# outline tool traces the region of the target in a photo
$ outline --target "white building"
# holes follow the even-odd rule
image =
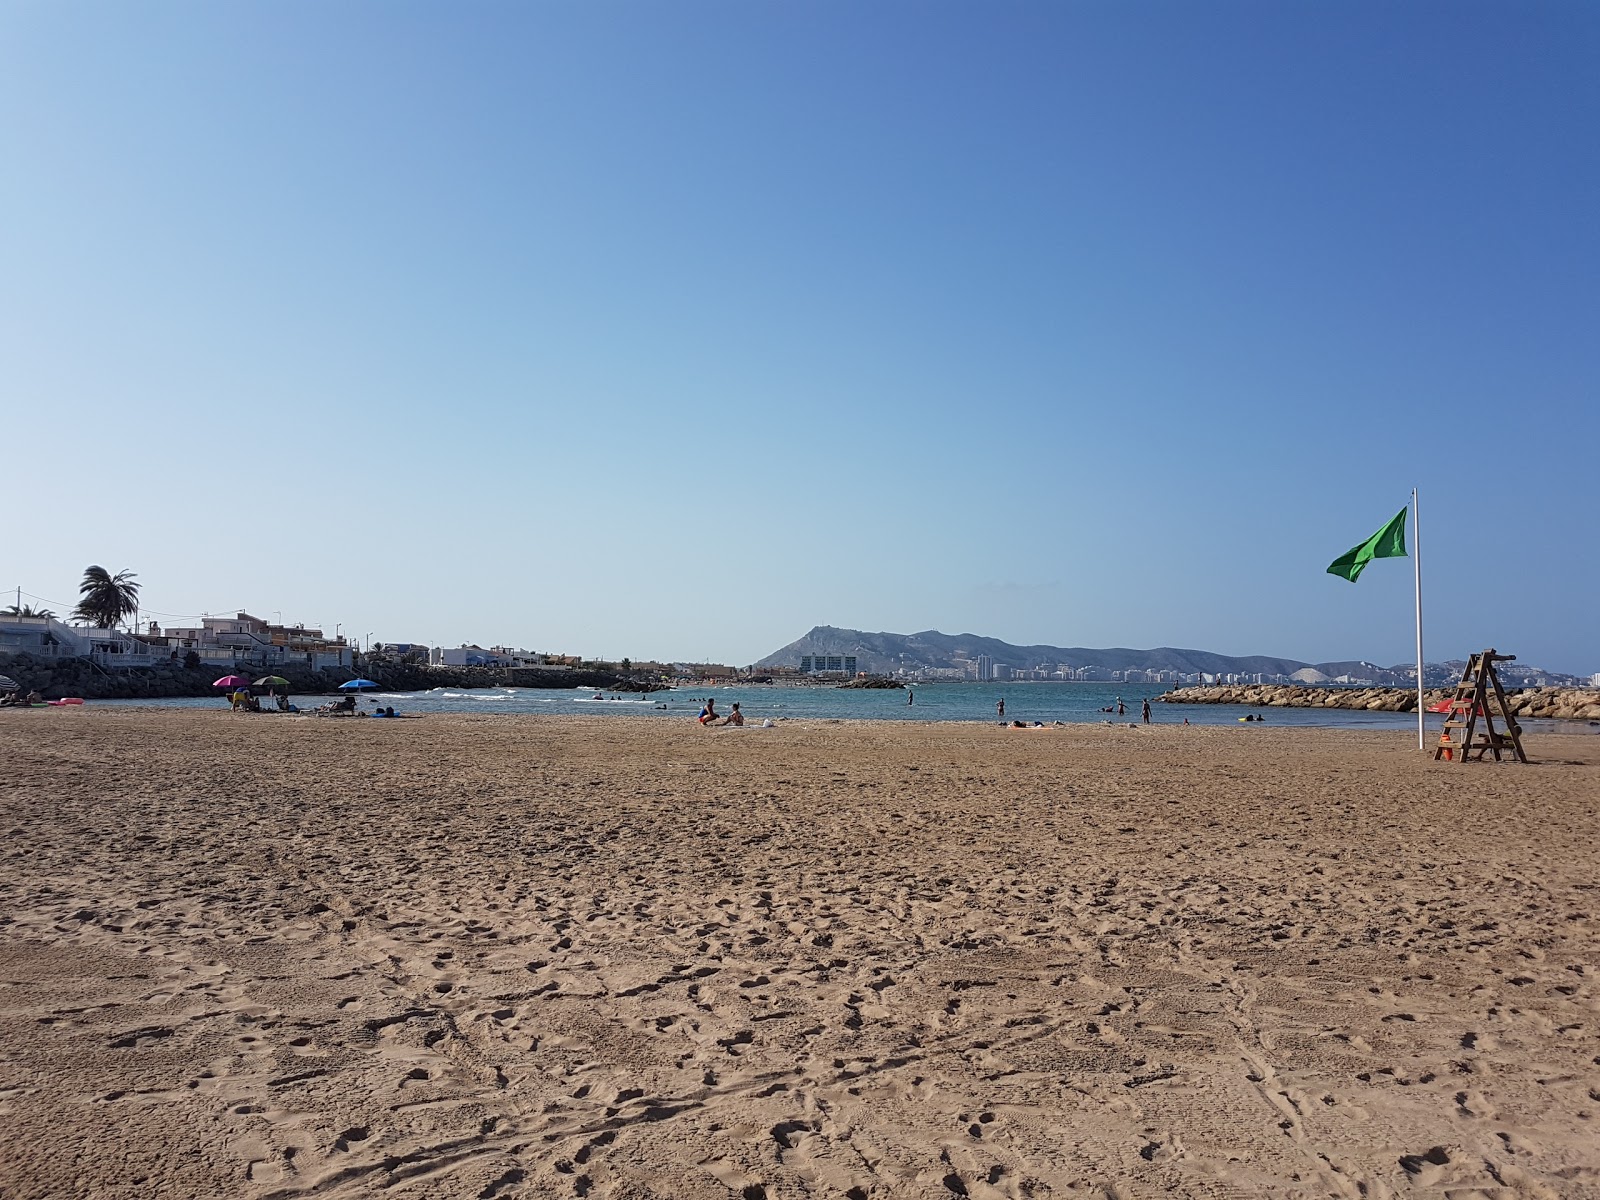
[[[834,673],[841,672],[854,676],[857,672],[858,657],[850,655],[802,655],[798,669],[803,673],[824,672]]]

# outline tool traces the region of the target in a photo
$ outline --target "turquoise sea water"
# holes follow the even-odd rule
[[[1000,722],[995,702],[1005,699],[1005,720],[1083,722],[1138,722],[1142,699],[1151,698],[1153,723],[1180,725],[1186,716],[1193,724],[1234,725],[1249,712],[1264,714],[1267,725],[1415,729],[1415,715],[1326,709],[1246,708],[1237,706],[1160,704],[1161,687],[1153,685],[1042,683],[950,683],[913,686],[914,703],[909,705],[907,691],[796,687],[687,687],[641,697],[607,692],[599,700],[592,689],[549,690],[509,688],[474,689],[442,688],[424,692],[380,692],[361,695],[361,708],[371,710],[373,700],[407,713],[556,713],[693,720],[706,697],[714,698],[720,714],[739,701],[747,720],[818,719]],[[98,701],[94,704],[222,708],[225,702],[215,697],[164,700]],[[1128,710],[1121,716],[1100,711],[1115,704],[1119,695]],[[296,698],[301,708],[323,703],[328,697]]]

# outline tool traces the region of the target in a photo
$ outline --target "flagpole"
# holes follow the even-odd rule
[[[1418,739],[1419,750],[1426,751],[1423,664],[1424,660],[1423,647],[1422,608],[1420,557],[1420,516],[1418,506],[1418,491],[1414,487],[1412,496],[1413,542],[1412,554],[1414,563],[1416,632]]]

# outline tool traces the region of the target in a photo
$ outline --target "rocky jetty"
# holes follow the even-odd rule
[[[902,689],[906,686],[903,682],[880,676],[869,676],[856,678],[836,685],[840,688],[847,689]]]
[[[1399,712],[1416,712],[1417,692],[1398,688],[1335,688],[1289,685],[1230,685],[1180,688],[1158,698],[1164,703],[1229,704],[1260,708],[1271,707],[1314,708]],[[1600,690],[1573,688],[1530,688],[1507,690],[1507,702],[1512,715],[1522,718],[1600,720]],[[1425,694],[1428,706],[1454,697],[1455,688],[1431,690]]]

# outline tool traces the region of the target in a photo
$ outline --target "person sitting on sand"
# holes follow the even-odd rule
[[[717,719],[718,715],[715,710],[714,703],[714,698],[708,698],[705,703],[698,718],[699,722],[703,725],[708,725]]]
[[[723,725],[744,726],[744,718],[741,711],[739,702],[733,702],[731,711],[721,723]]]
[[[19,692],[14,691],[6,693],[3,697],[0,697],[0,707],[19,706],[22,702],[22,698]]]

